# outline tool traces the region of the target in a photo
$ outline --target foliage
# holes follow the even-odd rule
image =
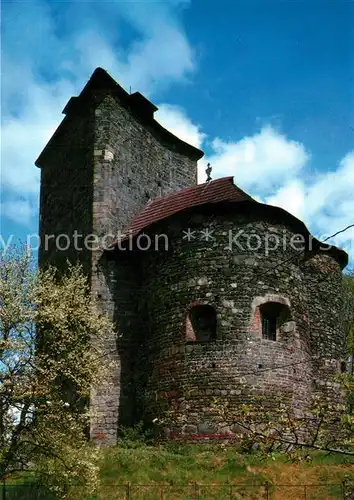
[[[67,272],[60,274],[52,267],[36,272],[29,254],[16,249],[3,255],[0,264],[0,478],[8,477],[17,471],[30,470],[35,472],[40,481],[47,484],[64,497],[69,484],[84,483],[89,491],[96,487],[98,469],[97,464],[99,450],[93,450],[87,441],[88,417],[87,403],[91,387],[105,375],[103,340],[108,331],[114,328],[109,320],[101,315],[90,297],[87,281],[80,267],[68,264]]]
[[[216,401],[214,405],[217,409],[219,414],[229,421],[232,417],[235,426],[238,430],[235,437],[242,445],[244,451],[255,449],[259,452],[269,456],[275,451],[284,451],[289,457],[294,459],[302,454],[303,450],[320,450],[330,452],[340,453],[354,457],[353,447],[354,423],[353,415],[349,413],[347,404],[330,402],[319,396],[314,396],[312,406],[307,413],[296,417],[290,406],[283,400],[282,396],[275,397],[270,408],[265,396],[258,396],[252,404],[241,405],[237,413],[228,411],[227,405],[219,406]]]
[[[119,430],[119,434],[118,445],[123,448],[137,448],[144,447],[149,444],[152,444],[153,440],[153,433],[151,429],[145,427],[142,421],[134,426],[121,426]]]

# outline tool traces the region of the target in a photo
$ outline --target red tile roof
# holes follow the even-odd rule
[[[224,202],[240,202],[251,201],[264,210],[268,211],[284,220],[290,219],[300,233],[307,236],[310,234],[305,224],[281,208],[259,203],[238,187],[233,184],[233,177],[226,177],[205,183],[190,187],[150,201],[134,219],[129,227],[125,231],[125,236],[121,237],[120,241],[132,236],[136,235],[151,225],[172,215],[183,211],[190,208],[205,204],[210,204]],[[332,246],[330,251],[333,256],[339,263],[342,269],[348,264],[348,255],[342,250]],[[316,244],[320,247],[321,243],[317,240],[312,238],[311,242]],[[110,247],[112,250],[118,241]]]
[[[226,201],[232,201],[236,202],[243,201],[251,201],[256,202],[249,195],[233,184],[233,177],[225,177],[201,184],[186,188],[168,195],[151,200],[133,220],[130,226],[124,231],[125,235],[122,239],[128,238],[128,234],[135,235],[152,224],[184,210],[200,205],[210,203],[216,203]]]

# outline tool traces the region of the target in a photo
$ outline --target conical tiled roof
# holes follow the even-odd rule
[[[251,201],[257,203],[253,198],[236,186],[233,182],[233,177],[225,177],[202,184],[195,185],[167,195],[151,200],[135,218],[125,232],[131,235],[135,235],[152,224],[162,220],[174,214],[199,205],[229,201],[237,202],[244,201]]]

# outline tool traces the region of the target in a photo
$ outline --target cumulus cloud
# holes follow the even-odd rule
[[[270,204],[284,208],[307,223],[319,238],[323,239],[349,225],[354,223],[354,152],[350,152],[342,159],[334,170],[323,174],[319,173],[311,181],[306,183],[300,178],[295,176],[281,187],[274,196],[265,196],[265,201]],[[354,244],[354,228],[338,235],[335,239],[330,241],[334,244],[347,246]],[[354,247],[349,252],[354,253]]]
[[[184,109],[178,106],[167,104],[159,104],[158,110],[155,114],[155,119],[162,125],[178,137],[189,144],[198,148],[201,148],[204,140],[206,138],[206,134],[202,132],[201,127],[190,120]]]
[[[188,75],[194,68],[194,59],[193,52],[184,33],[173,17],[170,11],[162,10],[156,10],[156,19],[152,22],[146,22],[147,16],[142,23],[142,17],[151,15],[138,2],[138,7],[133,8],[134,4],[129,4],[129,9],[122,11],[127,14],[133,9],[137,16],[126,16],[133,26],[140,31],[138,39],[125,50],[119,47],[119,40],[117,45],[102,36],[99,32],[92,29],[87,29],[75,35],[72,44],[75,57],[65,63],[65,67],[74,74],[78,73],[88,75],[96,66],[101,66],[108,70],[123,86],[142,93],[149,96],[166,87],[170,82],[186,80]],[[117,4],[113,4],[112,12],[116,14],[118,18],[122,16],[121,10],[117,9]]]
[[[247,136],[236,142],[226,142],[219,138],[214,139],[211,144],[213,152],[209,159],[213,167],[214,175],[234,175],[236,182],[245,188],[256,192],[267,190],[274,190],[305,167],[309,159],[309,155],[302,144],[289,139],[268,124],[253,136]]]
[[[271,196],[267,197],[265,200],[266,203],[274,206],[278,206],[283,208],[294,215],[300,219],[304,219],[305,207],[305,192],[304,183],[299,179],[291,179],[289,182],[281,186],[276,193]]]
[[[335,165],[331,171],[314,174],[311,170],[311,154],[302,143],[293,140],[268,124],[252,136],[246,136],[238,141],[228,142],[218,138],[211,141],[211,151],[207,159],[213,166],[213,178],[233,175],[235,183],[248,192],[258,201],[283,208],[305,222],[314,235],[322,240],[342,229],[354,223],[354,151],[350,152]],[[342,247],[354,258],[354,227],[331,239],[331,243]],[[205,179],[204,163],[199,166],[199,179]]]
[[[193,50],[179,20],[180,10],[185,2],[177,0],[162,2],[90,2],[50,3],[44,0],[33,0],[29,2],[15,1],[4,5],[3,13],[2,48],[2,116],[1,179],[6,198],[1,204],[2,215],[18,223],[28,224],[36,213],[39,184],[39,170],[34,167],[34,161],[56,128],[60,114],[70,96],[78,94],[96,66],[105,67],[124,87],[138,90],[151,98],[160,90],[174,82],[185,82],[195,68]],[[312,157],[306,146],[268,124],[254,134],[235,140],[207,137],[204,129],[190,119],[183,108],[163,102],[155,116],[160,123],[189,144],[207,149],[207,157],[200,162],[199,171],[200,183],[205,179],[205,165],[209,160],[213,168],[212,177],[234,176],[235,182],[258,200],[284,208],[304,221],[316,235],[325,237],[353,223],[354,205],[354,151],[346,154],[330,172],[310,174]],[[354,230],[339,235],[331,242],[343,246],[354,255]],[[122,34],[127,25],[134,33],[133,42],[127,45],[122,42]],[[58,30],[59,22],[64,34]]]
[[[51,136],[58,124],[61,112],[71,95],[77,95],[96,66],[105,67],[121,84],[149,95],[173,81],[183,81],[194,68],[193,52],[178,19],[178,10],[180,2],[174,1],[159,3],[139,2],[77,2],[52,4],[44,0],[34,0],[30,2],[14,1],[5,5],[3,11],[2,51],[2,88],[1,99],[2,113],[1,182],[8,201],[2,205],[2,215],[19,222],[18,214],[29,214],[29,207],[36,207],[40,173],[33,163]],[[128,24],[135,34],[135,42],[126,47],[121,42],[120,31]],[[26,209],[21,197],[24,195],[29,201]],[[178,118],[178,110],[173,110],[174,118]],[[30,220],[27,216],[19,218],[23,221]],[[169,114],[165,108],[165,118]]]
[[[354,223],[354,151],[349,153],[340,161],[337,169],[320,176],[316,181],[305,190],[306,195],[305,204],[305,219],[309,221],[316,232],[326,237]],[[354,227],[347,231],[336,236],[331,242],[344,248],[354,257]]]
[[[338,168],[334,171],[319,175],[317,181],[309,188],[308,193],[309,202],[307,208],[308,215],[313,216],[321,210],[324,206],[328,206],[328,209],[334,212],[343,211],[344,207],[342,203],[353,199],[354,185],[354,152],[349,152],[340,162]]]

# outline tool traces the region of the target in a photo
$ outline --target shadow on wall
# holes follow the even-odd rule
[[[114,253],[109,255],[103,255],[100,260],[99,267],[104,276],[106,285],[113,300],[112,306],[113,312],[113,320],[117,328],[116,348],[120,366],[120,380],[118,381],[120,388],[119,395],[118,426],[129,426],[134,424],[136,420],[136,409],[135,405],[136,395],[136,381],[134,376],[135,370],[135,355],[138,347],[139,333],[143,330],[140,328],[139,297],[139,268],[129,254],[125,255],[120,254],[117,260]]]

